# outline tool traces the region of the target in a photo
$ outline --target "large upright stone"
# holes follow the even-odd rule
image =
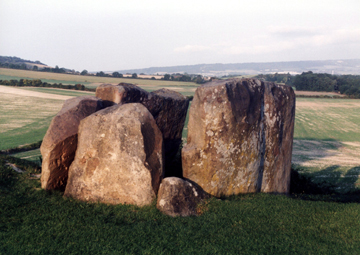
[[[79,123],[82,119],[99,110],[102,109],[102,101],[94,96],[89,96],[76,97],[78,98],[69,99],[65,101],[61,110],[53,119],[44,137],[40,149],[42,156],[42,166],[41,185],[43,189],[50,190],[55,189],[60,190],[64,190],[67,182],[68,174],[68,170],[74,158],[77,145],[77,135]]]
[[[166,89],[161,89],[150,93],[132,84],[124,83],[120,83],[119,85],[103,84],[98,87],[96,91],[96,96],[100,98],[109,104],[121,104],[138,102],[144,105],[154,117],[159,128],[163,134],[164,142],[165,160],[167,163],[171,162],[177,152],[182,141],[182,132],[185,122],[189,102],[186,97],[177,92]]]
[[[293,138],[295,117],[295,95],[291,87],[265,82],[264,105],[265,138],[265,157],[261,191],[265,192],[286,193],[290,193],[290,183],[291,165]]]
[[[179,93],[168,89],[161,89],[149,93],[148,97],[141,103],[146,106],[154,117],[159,128],[163,134],[164,142],[165,159],[166,163],[170,163],[173,159],[178,151],[180,146],[182,142],[182,133],[185,122],[187,112],[189,104],[189,102],[186,97]]]
[[[150,204],[155,198],[163,175],[163,153],[162,148],[163,144],[162,135],[152,115],[143,105],[136,103],[111,106],[86,118],[80,123],[79,131],[78,147],[74,161],[70,167],[68,183],[64,194],[85,201],[95,201],[112,204],[125,203],[141,206]]]
[[[215,81],[199,87],[196,91],[189,114],[188,135],[187,143],[182,151],[183,176],[199,184],[208,193],[215,196],[228,196],[234,194],[253,192],[272,192],[285,193],[289,192],[290,171],[295,107],[295,95],[290,87],[277,85],[253,79],[233,79],[224,81]]]

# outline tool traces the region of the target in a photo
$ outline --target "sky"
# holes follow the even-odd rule
[[[275,62],[284,61],[350,59],[360,59],[360,0],[251,0],[246,1],[218,0],[192,0],[172,1],[154,0],[150,1],[94,0],[0,0],[0,56],[14,56],[33,61],[38,60],[53,67],[58,66],[81,71],[85,69],[89,71],[111,71],[140,68],[166,66],[220,63]]]

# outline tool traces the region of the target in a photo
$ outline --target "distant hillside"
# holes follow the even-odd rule
[[[24,64],[28,66],[30,65],[31,66],[37,65],[42,66],[47,66],[46,64],[42,63],[39,61],[34,61],[26,60],[16,57],[4,56],[0,56],[0,63],[3,64],[7,64],[20,65]]]
[[[335,60],[313,61],[300,61],[278,62],[254,63],[244,63],[222,64],[218,63],[216,64],[207,64],[189,65],[165,67],[154,67],[139,69],[118,70],[119,73],[140,73],[149,74],[180,73],[199,74],[209,76],[240,75],[257,74],[280,73],[301,74],[302,72],[311,71],[315,73],[346,74],[360,74],[360,59],[353,59],[349,60]]]

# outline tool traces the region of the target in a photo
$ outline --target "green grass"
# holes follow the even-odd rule
[[[305,103],[314,104],[314,107],[297,107],[296,112],[295,128],[294,139],[330,140],[343,141],[355,141],[360,142],[360,119],[359,115],[360,109],[360,100],[342,99],[324,99],[302,98],[296,98],[297,103]],[[350,106],[354,104],[358,105],[355,108]],[[322,105],[326,105],[323,108]]]
[[[86,203],[64,198],[61,193],[41,191],[39,180],[29,179],[29,174],[17,174],[0,164],[1,183],[0,188],[0,254],[360,254],[360,203],[340,203],[303,200],[299,198],[266,194],[253,194],[234,196],[225,200],[211,199],[201,206],[203,214],[197,217],[173,218],[163,215],[152,205],[141,208],[127,205],[110,205]]]
[[[40,189],[40,181],[32,178],[39,171],[29,168],[27,173],[19,174],[4,166],[6,160],[0,154],[0,254],[360,254],[360,207],[359,182],[360,166],[346,167],[329,162],[329,166],[315,167],[295,167],[304,176],[309,176],[312,184],[329,191],[321,196],[310,193],[295,193],[290,196],[280,196],[268,194],[251,194],[235,196],[222,200],[210,199],[198,209],[204,213],[197,217],[173,218],[163,215],[156,209],[155,204],[141,208],[127,205],[110,205],[86,203],[64,198],[60,192],[47,192]],[[297,108],[295,128],[295,136],[299,141],[312,140],[319,143],[325,151],[338,150],[343,142],[350,141],[360,141],[357,133],[346,134],[358,128],[359,120],[355,114],[360,110],[355,107],[340,107],[334,104],[353,104],[356,100],[307,99],[302,97],[298,102],[309,102],[314,104],[313,108],[309,107]],[[42,140],[52,118],[61,107],[63,101],[57,100],[0,95],[0,124],[2,128],[0,135],[0,149],[5,149]],[[11,155],[20,158],[36,161],[39,149]],[[298,149],[304,152],[315,149],[303,143],[298,143]],[[311,157],[303,155],[302,161],[310,161]],[[187,137],[187,129],[183,129],[183,137]]]
[[[28,151],[11,154],[11,156],[22,159],[25,159],[29,161],[34,162],[40,165],[38,166],[42,166],[41,165],[40,159],[41,155],[40,149],[36,149],[34,150],[30,150]]]
[[[360,190],[360,178],[359,180],[360,172],[360,166],[353,166],[327,165],[328,166],[316,167],[307,167],[295,166],[295,169],[300,173],[309,177],[316,184],[322,184],[326,183],[328,186],[333,188],[337,192],[341,194],[351,193],[352,192],[356,192]]]
[[[42,140],[52,119],[61,108],[63,103],[63,100],[58,100],[21,96],[10,94],[0,94],[0,124],[1,128],[0,133],[0,150],[7,149],[21,145],[32,143]]]

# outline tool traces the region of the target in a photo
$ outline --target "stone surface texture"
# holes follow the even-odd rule
[[[132,103],[141,102],[145,100],[148,96],[149,92],[148,92],[133,84],[127,83],[121,83],[117,85],[107,84],[102,84],[97,87],[96,91],[95,96],[102,99],[107,106],[115,104],[119,104]]]
[[[40,149],[42,156],[42,166],[41,185],[43,189],[50,190],[56,189],[59,190],[64,190],[67,182],[68,174],[68,170],[74,158],[77,145],[77,139],[78,127],[81,120],[104,107],[101,100],[92,96],[84,96],[66,100],[61,110],[53,119],[42,142]]]
[[[179,216],[186,216],[197,215],[197,207],[200,202],[204,199],[209,197],[199,186],[188,181],[180,178],[174,177],[170,177],[163,179],[159,189],[157,204],[157,208],[163,213],[172,217]]]
[[[189,103],[186,97],[179,93],[168,89],[161,89],[150,93],[142,89],[135,85],[126,83],[121,83],[118,85],[104,84],[99,86],[96,91],[96,96],[105,101],[109,105],[114,103],[118,104],[133,103],[137,102],[143,104],[148,109],[155,119],[158,126],[163,135],[164,143],[165,158],[166,162],[171,162],[179,149],[181,142],[183,128],[184,126]]]
[[[82,120],[79,127],[78,147],[74,161],[70,167],[68,183],[65,192],[65,196],[70,196],[80,200],[106,203],[111,204],[134,204],[139,206],[148,205],[155,199],[163,174],[163,144],[162,135],[152,115],[142,104],[132,103],[121,105],[114,105],[98,112]]]
[[[295,96],[293,90],[289,87],[253,79],[232,79],[223,81],[214,81],[197,88],[189,113],[188,135],[187,142],[182,151],[183,176],[201,186],[205,192],[218,197],[242,193],[261,192],[289,193],[292,146],[295,111]]]

